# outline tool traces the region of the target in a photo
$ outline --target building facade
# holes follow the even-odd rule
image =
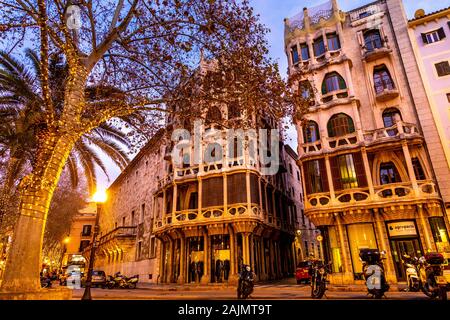
[[[319,6],[308,9],[285,21],[285,47],[289,65],[289,76],[295,80],[295,87],[309,103],[308,111],[296,118],[299,160],[305,191],[305,214],[322,233],[325,259],[333,262],[332,283],[339,284],[357,283],[362,281],[362,267],[359,257],[359,248],[378,248],[387,252],[386,268],[388,281],[395,283],[406,279],[400,256],[405,253],[417,256],[428,251],[435,251],[448,243],[448,221],[444,215],[442,195],[438,186],[425,142],[428,138],[421,127],[420,116],[430,110],[416,110],[417,98],[411,93],[410,82],[413,71],[407,76],[404,66],[406,51],[400,31],[407,23],[400,0],[381,0],[347,12],[340,11],[336,0],[332,0]],[[411,48],[409,54],[414,56]]]
[[[86,265],[86,260],[83,256],[83,251],[91,245],[93,240],[93,235],[95,223],[96,221],[97,207],[95,203],[91,202],[84,208],[78,211],[78,213],[73,217],[68,237],[64,243],[64,254],[62,260],[62,267],[66,268],[69,266],[78,266],[82,272]]]
[[[447,214],[450,218],[450,180],[444,170],[450,168],[450,8],[446,8],[441,10],[427,14],[421,9],[417,10],[414,18],[408,22],[408,30],[423,85],[431,109],[432,119],[428,118],[422,122],[422,125],[434,124],[438,135],[434,137],[436,140],[432,142],[435,148],[442,148],[444,156],[440,155],[432,155],[432,163],[438,176],[444,175],[440,184],[447,211]]]

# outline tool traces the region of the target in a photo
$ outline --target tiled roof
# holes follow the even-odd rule
[[[409,22],[417,21],[419,20],[430,16],[433,15],[443,12],[450,9],[450,6],[430,13],[424,15],[424,16],[417,18],[410,19]]]

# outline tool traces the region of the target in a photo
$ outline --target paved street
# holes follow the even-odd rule
[[[161,289],[161,287],[154,288],[139,288],[134,290],[116,289],[111,290],[96,288],[91,290],[93,299],[111,299],[118,300],[122,299],[131,300],[153,300],[166,299],[170,300],[185,299],[203,300],[236,299],[235,289],[231,288],[203,289],[187,290]],[[264,284],[262,285],[257,285],[252,296],[253,299],[286,299],[290,300],[297,299],[310,299],[310,287],[307,285],[283,284]],[[333,291],[331,288],[323,299],[371,299],[364,291]],[[394,291],[386,293],[387,299],[412,300],[428,300],[430,299],[420,292],[415,293]],[[80,299],[83,293],[83,289],[74,290],[73,299]]]

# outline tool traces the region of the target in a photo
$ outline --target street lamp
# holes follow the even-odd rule
[[[106,192],[98,190],[93,196],[92,199],[97,205],[97,210],[93,236],[92,244],[89,257],[89,262],[87,276],[85,284],[85,290],[81,300],[92,300],[91,292],[92,276],[93,269],[95,256],[96,246],[97,248],[97,242],[96,238],[99,232],[99,218],[100,214],[101,204],[106,201],[107,197]]]

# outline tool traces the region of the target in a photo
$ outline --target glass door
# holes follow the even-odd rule
[[[405,268],[402,262],[402,256],[405,254],[409,255],[412,257],[416,256],[417,257],[421,257],[422,253],[418,239],[409,239],[407,240],[391,240],[391,245],[394,264],[396,271],[397,279],[400,281],[406,281],[406,277]]]

